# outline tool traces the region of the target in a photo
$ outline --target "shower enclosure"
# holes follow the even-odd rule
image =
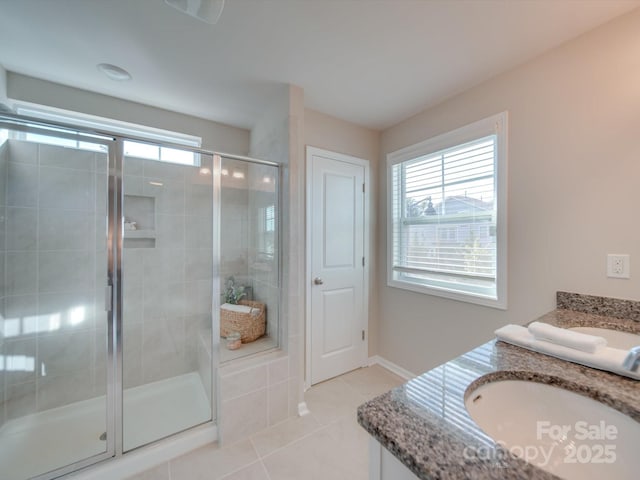
[[[0,462],[3,479],[53,478],[111,458],[191,428],[216,421],[215,373],[219,362],[278,346],[279,285],[278,200],[279,169],[272,163],[95,132],[8,115],[0,117]],[[225,280],[231,276],[245,288],[246,298],[266,306],[265,336],[232,352],[226,349],[219,336],[219,314]]]

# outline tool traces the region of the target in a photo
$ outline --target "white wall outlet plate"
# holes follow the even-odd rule
[[[607,254],[607,277],[614,278],[630,278],[630,256],[627,254]]]

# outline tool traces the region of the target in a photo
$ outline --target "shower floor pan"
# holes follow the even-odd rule
[[[2,480],[23,480],[104,452],[106,443],[100,438],[106,429],[105,396],[91,399],[7,421],[0,429],[0,467]],[[124,450],[127,451],[211,420],[210,403],[197,373],[190,373],[125,390],[124,395]]]

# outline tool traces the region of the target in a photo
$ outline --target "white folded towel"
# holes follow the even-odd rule
[[[223,309],[240,313],[251,313],[252,309],[252,307],[245,305],[241,305],[225,303],[220,307]]]
[[[538,340],[542,340],[575,349],[590,353],[594,353],[598,348],[606,346],[607,342],[605,338],[565,329],[541,322],[533,322],[528,327],[529,332]]]
[[[597,348],[594,353],[590,353],[535,338],[526,327],[511,324],[494,331],[498,339],[524,348],[571,362],[614,373],[640,381],[640,372],[632,372],[622,367],[628,351],[612,348],[606,346]]]

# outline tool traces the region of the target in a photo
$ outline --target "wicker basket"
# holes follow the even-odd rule
[[[238,305],[245,305],[259,310],[259,314],[236,312],[224,309],[220,309],[220,335],[226,338],[228,334],[235,331],[240,333],[242,343],[249,343],[254,341],[265,334],[266,326],[266,305],[260,302],[241,300]]]

